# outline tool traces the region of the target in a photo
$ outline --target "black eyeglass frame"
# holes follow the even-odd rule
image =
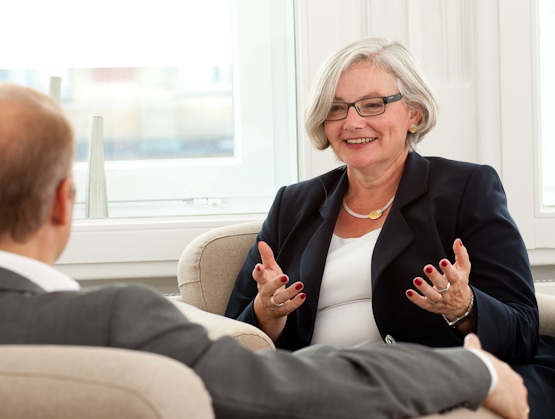
[[[337,121],[342,120],[347,118],[350,108],[354,107],[359,116],[364,117],[368,117],[377,116],[385,113],[386,109],[386,105],[389,103],[393,103],[402,99],[403,95],[399,91],[399,93],[393,95],[382,97],[372,97],[361,99],[355,102],[350,103],[344,102],[333,102],[333,104],[339,104],[348,105],[344,117],[336,119],[330,119],[326,118],[325,121]],[[382,99],[383,103],[383,110],[382,112],[370,115],[362,115],[359,109],[356,104],[370,99]]]

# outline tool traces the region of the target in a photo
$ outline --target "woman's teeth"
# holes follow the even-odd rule
[[[366,138],[350,139],[346,140],[348,144],[363,144],[372,142],[377,138],[373,137],[375,138]]]

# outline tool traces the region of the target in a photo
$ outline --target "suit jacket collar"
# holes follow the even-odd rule
[[[45,293],[45,291],[33,282],[26,278],[14,272],[4,268],[0,267],[0,292],[5,291],[27,292],[36,293]]]
[[[58,291],[78,290],[80,288],[78,283],[74,280],[51,266],[38,260],[21,255],[5,251],[0,251],[0,267],[26,278],[47,292]]]

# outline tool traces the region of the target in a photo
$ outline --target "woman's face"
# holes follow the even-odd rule
[[[386,105],[385,112],[381,115],[366,117],[361,117],[353,107],[349,108],[347,117],[340,121],[324,121],[324,131],[336,156],[351,169],[364,170],[369,169],[384,172],[398,161],[404,162],[407,152],[405,142],[410,126],[419,122],[421,116],[416,112],[410,111],[402,99]],[[370,62],[363,62],[355,65],[344,72],[339,81],[335,94],[334,101],[351,103],[365,98],[390,96],[399,93],[395,77],[380,68],[374,68]]]

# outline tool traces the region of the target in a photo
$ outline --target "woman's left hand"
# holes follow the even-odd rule
[[[469,285],[469,278],[471,267],[469,256],[467,251],[460,239],[456,239],[453,245],[453,249],[455,256],[455,262],[453,265],[448,259],[442,259],[439,263],[441,272],[436,269],[433,265],[429,264],[424,267],[424,273],[431,282],[431,285],[420,277],[414,278],[413,282],[418,292],[410,289],[405,292],[408,299],[421,308],[430,312],[443,315],[451,321],[463,315],[468,309],[471,303],[472,291]]]

